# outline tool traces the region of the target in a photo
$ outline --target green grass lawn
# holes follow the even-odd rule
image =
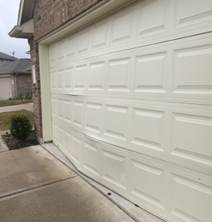
[[[4,130],[8,130],[9,128],[10,121],[10,117],[14,114],[26,114],[29,118],[32,125],[32,126],[34,125],[33,120],[33,112],[32,112],[25,110],[19,110],[21,111],[6,112],[0,113],[0,131]]]
[[[0,100],[0,107],[8,106],[17,105],[29,103],[32,103],[33,101],[29,99],[30,100]]]

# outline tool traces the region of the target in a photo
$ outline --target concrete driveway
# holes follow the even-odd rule
[[[0,107],[0,113],[3,112],[7,112],[21,110],[23,109],[33,112],[33,103],[28,103],[26,104],[16,105],[10,106]]]
[[[53,222],[107,222],[132,222],[134,220],[126,214],[108,199],[87,183],[78,175],[55,158],[40,146],[33,146],[33,147],[10,151],[0,153],[0,222],[15,222],[19,221],[24,222]]]

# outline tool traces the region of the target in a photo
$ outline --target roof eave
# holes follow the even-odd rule
[[[8,33],[10,37],[15,37],[19,36],[22,30],[21,26],[14,26],[12,30]]]
[[[14,28],[8,33],[10,37],[21,38],[27,38],[27,39],[34,35],[34,26],[33,19],[30,19],[30,20],[21,25],[14,26]]]
[[[34,0],[21,0],[20,2],[18,16],[18,20],[17,25],[19,25],[19,26],[31,19],[33,16],[33,10],[34,4]]]
[[[0,73],[0,78],[9,77],[11,76],[11,73]]]
[[[18,74],[16,73],[21,74],[31,74],[31,68],[30,70],[22,71],[18,71],[4,72],[0,72],[0,75],[9,74]]]
[[[15,60],[16,59],[10,59],[2,57],[0,57],[0,59],[11,61],[11,62]]]

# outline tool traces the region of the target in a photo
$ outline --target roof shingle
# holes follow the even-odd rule
[[[0,73],[28,73],[30,72],[29,69],[31,67],[31,63],[30,59],[17,59],[14,61],[0,66]]]
[[[0,59],[3,59],[13,61],[17,59],[17,58],[6,54],[2,52],[0,52]]]

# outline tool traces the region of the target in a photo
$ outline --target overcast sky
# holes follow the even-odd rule
[[[12,55],[11,52],[15,51],[15,57],[20,58],[30,58],[30,55],[25,53],[30,50],[29,47],[27,39],[11,38],[8,34],[11,30],[17,23],[18,13],[20,0],[5,0],[7,1],[0,0],[0,51],[9,55]]]

